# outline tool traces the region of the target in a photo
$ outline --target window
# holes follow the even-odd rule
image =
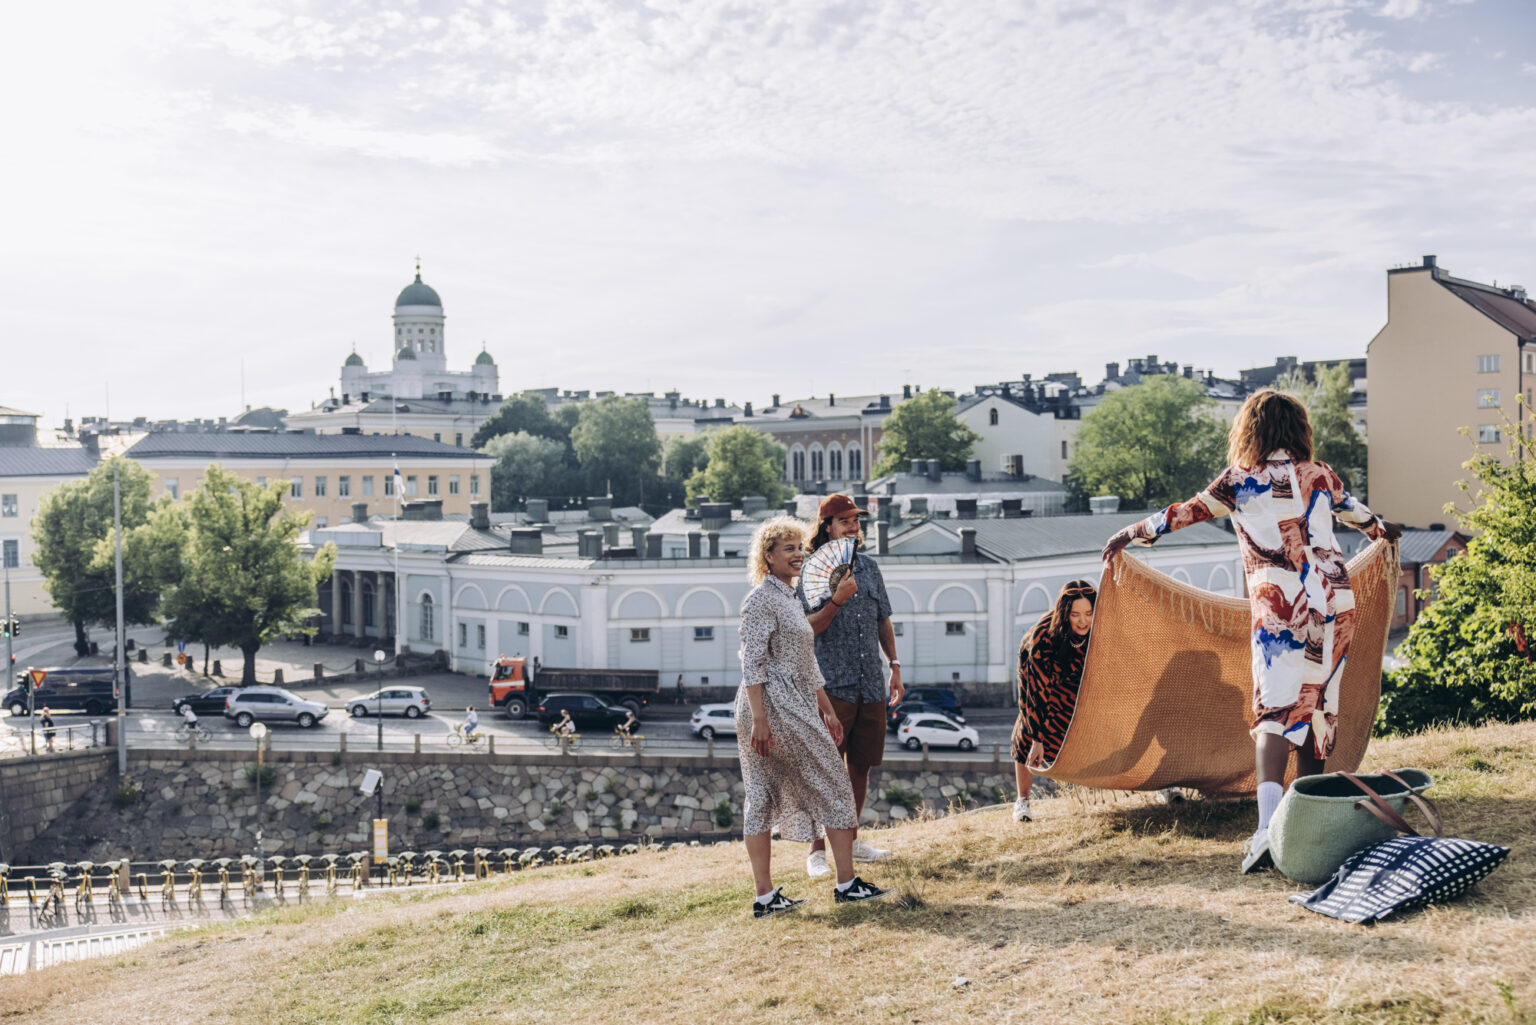
[[[455,438],[454,443],[456,447],[463,447],[463,432],[455,432]]]
[[[1495,444],[1501,442],[1501,431],[1499,425],[1480,425],[1478,429],[1478,442],[1486,444]]]
[[[429,496],[437,496],[439,493],[439,479],[437,475],[428,475],[427,492]]]
[[[430,594],[424,594],[421,598],[419,624],[419,633],[422,638],[430,640],[435,638],[434,610],[434,603]]]
[[[862,454],[861,449],[854,447],[849,449],[847,454],[848,472],[850,479],[862,479]]]
[[[702,675],[700,678],[700,686],[708,686],[710,682],[710,677],[707,675]]]
[[[833,449],[828,452],[828,466],[831,479],[838,480],[842,479],[843,454],[841,449]]]
[[[564,639],[568,638],[568,627],[564,625],[556,625],[554,628],[554,635],[556,639]]]
[[[360,477],[361,489],[361,494],[365,497],[370,497],[374,495],[374,477],[371,475],[364,475]]]
[[[989,426],[997,426],[999,422],[999,411],[995,408],[989,409]]]
[[[477,638],[477,647],[481,650],[486,649],[486,627],[482,624],[477,624],[476,632]]]
[[[964,622],[952,621],[945,622],[945,632],[946,636],[965,635],[965,626]]]
[[[1395,616],[1400,619],[1406,615],[1407,588],[1399,588],[1397,591],[1396,600]]]
[[[383,497],[393,497],[395,493],[394,478],[393,474],[387,474],[383,476],[384,489],[383,487]],[[365,477],[365,481],[369,479]]]
[[[791,455],[791,479],[795,481],[800,481],[805,479],[805,455],[803,451],[796,450]]]
[[[323,475],[317,475],[315,479],[314,490],[314,496],[317,498],[327,497],[328,487],[328,478]]]
[[[449,475],[448,482],[448,492],[451,496],[460,494],[460,477],[457,475]]]
[[[466,647],[468,642],[467,624],[461,622],[458,625],[458,641],[459,647]]]
[[[1478,391],[1477,400],[1477,404],[1478,408],[1497,408],[1501,406],[1501,390],[1496,388],[1491,389],[1482,389]]]
[[[650,628],[631,628],[630,633],[630,639],[631,643],[645,643],[650,641]]]
[[[405,495],[408,497],[416,497],[418,493],[418,488],[417,477],[414,475],[407,475],[405,479]]]
[[[1496,373],[1500,371],[1500,355],[1495,354],[1491,355],[1479,355],[1477,358],[1478,373]]]
[[[469,488],[471,497],[480,495],[480,476],[477,474],[471,474],[469,478]]]
[[[167,478],[165,482],[166,492],[173,500],[179,498],[179,478]]]
[[[440,432],[434,432],[433,436],[433,440],[436,442],[441,443],[442,437]]]
[[[714,639],[713,626],[696,626],[694,629],[694,641],[711,641]]]
[[[1068,441],[1064,439],[1060,442],[1061,454],[1061,458],[1065,460],[1068,458]]]
[[[303,495],[303,481],[302,477],[292,477],[290,483],[290,497],[297,499],[302,499]]]
[[[338,497],[346,498],[351,496],[351,479],[349,475],[342,475],[338,477]]]
[[[528,636],[530,633],[530,624],[525,621],[519,621],[517,624],[517,632],[519,636]]]
[[[813,449],[810,453],[810,465],[811,479],[818,480],[824,478],[824,463],[823,452],[819,449]]]
[[[323,516],[314,518],[313,525],[317,528],[323,528],[327,526],[328,522],[328,518]]]
[[[6,568],[19,568],[19,541],[11,539],[3,541],[3,566]]]
[[[904,624],[901,622],[893,621],[892,624],[893,632],[894,636],[899,637],[904,636]]]

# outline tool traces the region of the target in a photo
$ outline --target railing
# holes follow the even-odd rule
[[[106,719],[94,719],[87,723],[45,728],[41,726],[31,729],[0,730],[0,759],[37,756],[100,747],[106,745],[108,732]]]

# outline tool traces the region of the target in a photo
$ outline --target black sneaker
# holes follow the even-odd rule
[[[864,881],[856,876],[846,890],[834,890],[835,904],[882,900],[892,895],[892,890],[880,888]]]
[[[757,900],[753,900],[753,913],[755,918],[763,918],[797,910],[805,904],[806,900],[793,900],[783,895],[780,889],[776,888],[773,892],[771,899],[765,904]]]

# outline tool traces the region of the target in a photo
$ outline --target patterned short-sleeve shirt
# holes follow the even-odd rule
[[[873,559],[863,554],[856,554],[852,565],[857,591],[837,613],[828,626],[815,640],[815,652],[829,695],[847,701],[885,702],[889,696],[879,641],[879,623],[891,617],[891,607],[879,568]],[[796,591],[806,613],[815,612],[824,602],[811,609],[800,583]]]

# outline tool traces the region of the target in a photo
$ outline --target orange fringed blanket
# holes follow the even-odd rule
[[[1252,692],[1250,605],[1246,599],[1220,596],[1179,582],[1123,554],[1104,572],[1098,594],[1093,631],[1073,719],[1056,760],[1040,774],[1055,780],[1102,789],[1149,790],[1178,786],[1221,795],[1252,794],[1256,789],[1253,742],[1248,733]],[[1381,668],[1399,573],[1397,545],[1377,540],[1353,559],[1348,567],[1356,602],[1356,627],[1343,677],[1336,749],[1326,766],[1329,771],[1357,769],[1367,746],[1380,697]]]

